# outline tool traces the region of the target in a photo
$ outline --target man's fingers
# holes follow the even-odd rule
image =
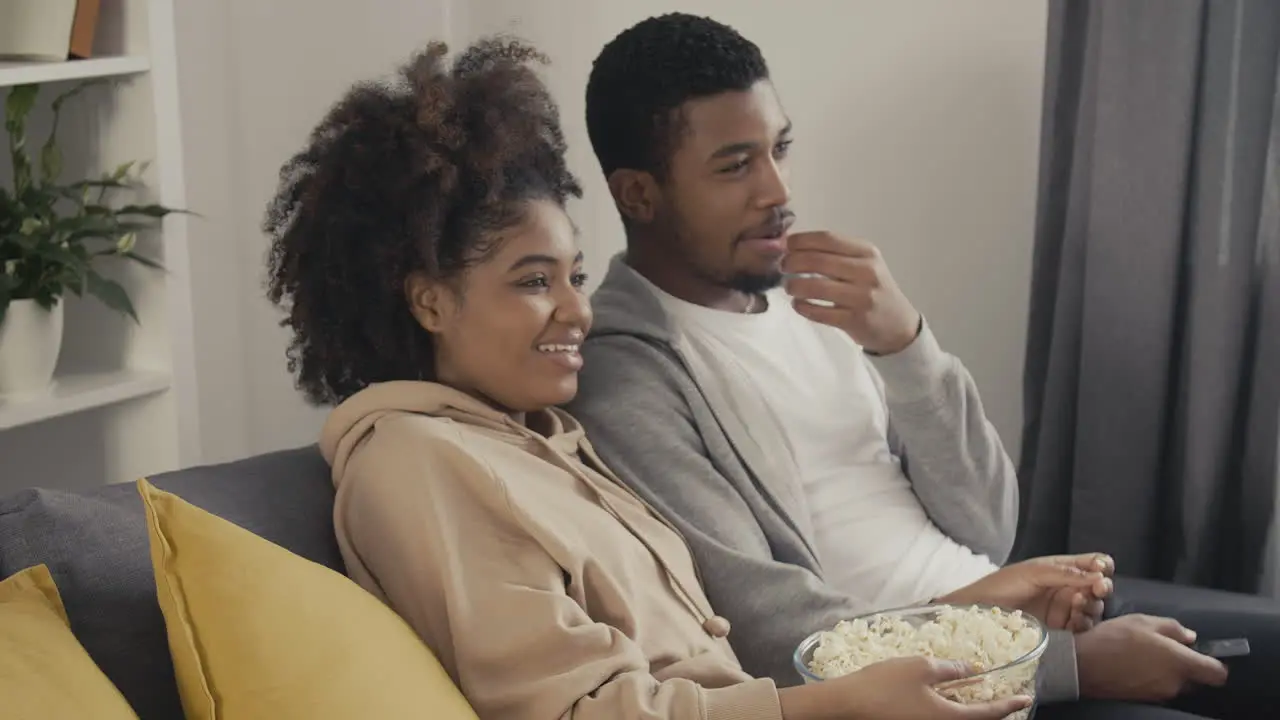
[[[1147,619],[1157,633],[1184,645],[1194,642],[1197,634],[1184,626],[1175,619],[1166,617],[1151,617]]]
[[[1226,683],[1228,676],[1228,671],[1225,665],[1219,660],[1198,652],[1184,645],[1176,644],[1170,647],[1178,656],[1180,665],[1187,681],[1206,686],[1220,687]]]
[[[1104,553],[1088,553],[1081,556],[1084,564],[1080,566],[1082,570],[1099,572],[1108,577],[1113,577],[1115,570],[1115,562],[1112,557]]]
[[[877,269],[872,259],[863,257],[846,255],[833,252],[817,250],[805,250],[801,251],[789,251],[782,261],[782,271],[789,274],[817,274],[833,279],[853,283],[875,286],[879,284]]]
[[[1115,562],[1113,558],[1105,553],[1096,552],[1071,555],[1060,555],[1044,556],[1031,560],[1051,564],[1070,565],[1086,572],[1096,572],[1108,577],[1114,576],[1115,568]]]
[[[874,258],[879,257],[879,251],[874,245],[866,241],[841,237],[825,231],[810,231],[789,234],[787,238],[788,252],[811,250],[855,257]]]
[[[840,329],[848,316],[848,310],[835,307],[823,307],[801,299],[793,299],[792,304],[798,314],[809,320]]]
[[[1051,629],[1067,629],[1076,614],[1076,598],[1080,595],[1075,589],[1067,587],[1054,590],[1050,596],[1044,620]]]
[[[1078,634],[1086,632],[1094,628],[1097,624],[1097,619],[1086,615],[1082,615],[1073,619],[1070,629],[1073,633]]]
[[[1076,588],[1086,588],[1092,586],[1104,578],[1100,573],[1081,570],[1073,564],[1043,563],[1034,563],[1029,566],[1030,579],[1038,586],[1046,589],[1061,586]]]
[[[1100,619],[1105,611],[1105,604],[1103,600],[1097,599],[1094,599],[1085,601],[1082,614],[1094,620]]]
[[[796,277],[786,281],[786,290],[793,298],[801,300],[822,300],[832,303],[837,307],[856,310],[870,308],[870,296],[866,291],[850,283],[824,277]]]
[[[1112,595],[1114,591],[1114,581],[1109,577],[1101,577],[1094,585],[1092,589],[1094,597],[1100,601]]]
[[[1092,599],[1082,594],[1080,603],[1072,615],[1069,629],[1076,633],[1086,632],[1094,627],[1101,619],[1104,610],[1104,606],[1101,600]]]

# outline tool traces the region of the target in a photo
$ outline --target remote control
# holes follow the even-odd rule
[[[1198,641],[1192,646],[1196,651],[1214,658],[1221,659],[1245,656],[1250,655],[1250,646],[1247,638],[1234,638],[1232,639],[1219,639]]]

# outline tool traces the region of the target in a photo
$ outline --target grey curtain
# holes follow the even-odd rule
[[[1248,592],[1257,591],[1275,502],[1280,392],[1280,4],[1278,0],[1051,0],[1038,207],[1024,391],[1026,420],[1020,470],[1022,501],[1017,556],[1100,549],[1115,554],[1120,573]]]

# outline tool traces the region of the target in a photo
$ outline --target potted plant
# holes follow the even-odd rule
[[[77,0],[0,0],[0,57],[42,61],[66,61],[70,47],[77,11]]]
[[[4,122],[12,168],[10,187],[0,186],[0,396],[39,393],[49,388],[62,342],[63,299],[67,291],[77,296],[89,295],[137,321],[137,316],[126,289],[100,272],[102,262],[119,258],[161,270],[161,264],[134,251],[139,233],[155,227],[162,218],[175,211],[157,204],[117,204],[109,202],[109,196],[121,191],[136,190],[145,167],[129,162],[96,179],[83,179],[67,183],[61,182],[62,159],[57,139],[59,117],[64,104],[87,87],[105,81],[95,80],[78,84],[52,100],[51,128],[35,162],[30,155],[26,126],[39,94],[39,85],[18,85],[9,90],[4,109]]]

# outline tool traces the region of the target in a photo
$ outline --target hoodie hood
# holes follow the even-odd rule
[[[374,429],[379,420],[387,416],[409,414],[440,418],[476,428],[516,444],[524,444],[531,441],[546,442],[556,449],[567,454],[575,454],[583,440],[583,432],[576,420],[557,408],[528,414],[524,426],[507,414],[466,393],[440,383],[417,381],[393,381],[372,385],[353,395],[333,409],[323,426],[319,445],[323,456],[331,467],[335,485],[340,483],[350,455]]]
[[[611,260],[604,280],[592,296],[593,320],[591,336],[623,335],[637,337],[652,343],[668,346],[675,344],[676,331],[668,314],[646,280],[625,262],[625,253],[618,253]]]

